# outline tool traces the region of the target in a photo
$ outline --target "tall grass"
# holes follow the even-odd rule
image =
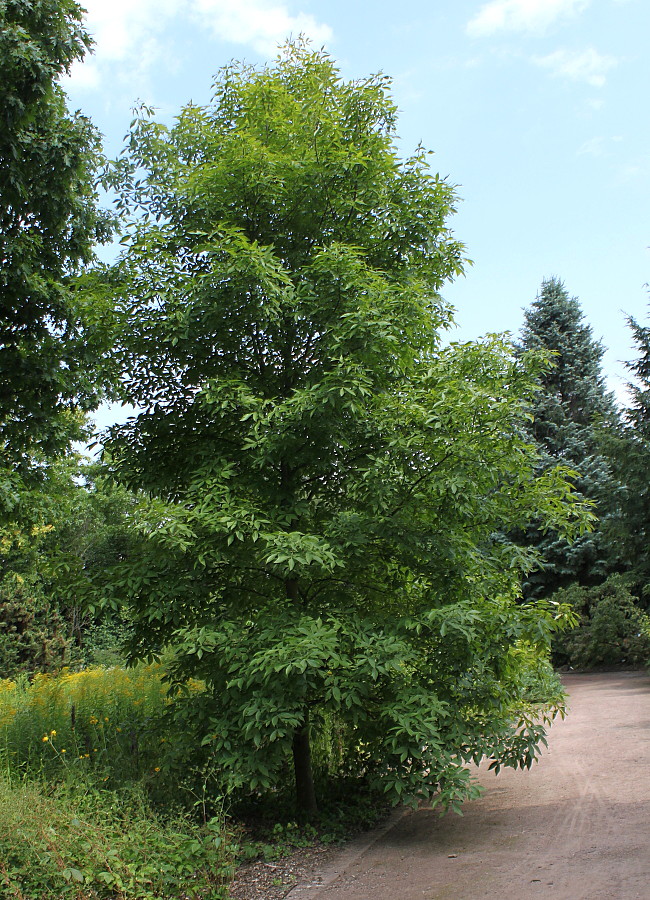
[[[64,670],[59,675],[39,674],[30,682],[25,679],[0,682],[0,752],[7,770],[32,774],[41,773],[47,778],[60,778],[74,770],[78,772],[95,772],[102,770],[106,776],[123,780],[138,778],[159,768],[161,738],[152,726],[160,716],[168,702],[167,690],[161,679],[161,669],[155,666],[142,666],[130,670],[114,667],[108,669],[94,668],[75,673]]]
[[[217,803],[207,804],[202,797],[202,816],[193,815],[175,777],[165,775],[165,748],[175,738],[162,714],[170,702],[160,666],[142,666],[128,670],[117,667],[36,676],[33,680],[0,681],[0,898],[19,900],[139,900],[225,897],[233,869],[234,844]],[[202,685],[193,683],[189,689],[200,690]]]

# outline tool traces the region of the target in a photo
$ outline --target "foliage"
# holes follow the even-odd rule
[[[71,549],[59,538],[59,531],[69,509],[72,495],[81,490],[73,481],[76,467],[72,459],[62,459],[43,468],[37,485],[24,480],[15,472],[3,482],[0,475],[0,487],[8,488],[12,481],[11,513],[8,519],[0,515],[0,677],[11,677],[20,672],[45,671],[67,663],[72,643],[72,631],[58,601],[57,592],[68,580],[62,567],[69,558]]]
[[[64,665],[69,654],[69,642],[65,625],[58,611],[42,593],[38,584],[34,584],[20,576],[0,581],[0,677],[8,678],[20,673],[51,671]]]
[[[11,677],[18,672],[48,671],[64,664],[119,663],[124,659],[121,649],[130,627],[124,615],[98,611],[90,587],[89,574],[98,569],[102,570],[124,554],[130,540],[127,519],[133,500],[127,492],[106,483],[96,466],[77,456],[70,455],[51,462],[38,485],[24,485],[12,521],[0,521],[0,677]],[[11,633],[19,639],[2,638]]]
[[[226,885],[233,875],[232,861],[234,848],[222,821],[215,818],[202,825],[193,824],[188,819],[161,820],[142,797],[133,792],[121,796],[105,790],[63,787],[45,790],[36,783],[11,781],[3,777],[0,781],[0,896],[20,900],[139,900],[219,899],[227,896]]]
[[[242,824],[241,859],[263,857],[268,860],[286,856],[298,848],[313,845],[316,840],[322,844],[334,844],[346,841],[381,824],[389,815],[391,808],[383,792],[374,791],[358,779],[340,778],[329,781],[323,788],[319,819],[314,823],[303,820],[296,821],[295,804],[288,789],[265,795],[256,795],[248,799],[235,800],[229,808],[231,816]]]
[[[562,611],[517,604],[520,574],[532,564],[532,556],[496,534],[537,519],[562,531],[580,531],[586,520],[560,467],[535,477],[536,455],[521,432],[545,353],[520,356],[499,337],[441,349],[440,331],[451,319],[438,291],[462,266],[462,248],[445,224],[456,203],[452,187],[431,172],[423,148],[402,162],[395,150],[395,109],[384,76],[345,83],[327,54],[291,43],[272,68],[228,67],[220,73],[210,107],[187,106],[171,130],[154,122],[145,111],[135,119],[127,152],[112,171],[121,211],[133,217],[120,261],[100,279],[112,286],[117,303],[111,338],[123,377],[123,397],[143,411],[109,436],[106,458],[117,481],[142,492],[131,514],[139,537],[118,565],[94,580],[109,602],[127,602],[134,620],[133,657],[154,656],[169,644],[174,648],[173,677],[179,686],[198,676],[207,689],[176,706],[188,746],[200,743],[229,787],[258,791],[276,785],[293,758],[299,804],[314,813],[310,741],[331,714],[352,731],[354,775],[368,778],[394,800],[438,796],[451,805],[473,792],[464,763],[485,753],[508,765],[529,765],[542,735],[529,730],[524,681],[544,652]]]
[[[0,675],[49,667],[68,660],[77,631],[76,602],[62,603],[61,591],[71,587],[69,575],[78,566],[61,530],[63,521],[82,492],[73,480],[76,461],[57,459],[70,451],[71,443],[87,434],[84,412],[97,406],[103,389],[97,382],[97,362],[103,348],[92,318],[102,317],[101,298],[85,306],[74,280],[92,262],[94,245],[110,238],[112,217],[98,211],[94,172],[101,159],[99,134],[85,117],[67,111],[65,95],[58,81],[86,52],[91,43],[81,24],[83,8],[72,0],[1,0],[0,5],[0,103],[3,118],[0,133],[0,481],[0,586],[2,609],[0,616]],[[6,640],[9,633],[17,636],[16,642]]]
[[[83,8],[72,0],[4,0],[0,5],[0,106],[4,114],[0,136],[0,348],[0,444],[3,460],[0,483],[16,470],[38,475],[38,462],[64,449],[80,434],[80,419],[69,410],[94,408],[98,393],[93,377],[98,346],[93,341],[78,300],[71,287],[70,276],[90,262],[94,242],[108,239],[109,219],[97,211],[93,175],[99,156],[99,136],[87,119],[67,112],[64,93],[56,80],[85,54],[90,42],[80,24]],[[0,514],[5,499],[0,488]]]
[[[632,401],[629,417],[640,435],[644,437],[646,441],[650,440],[650,325],[645,326],[641,325],[633,318],[629,316],[628,324],[632,331],[633,338],[639,352],[639,357],[627,364],[636,382],[629,385]]]
[[[638,357],[627,364],[634,378],[634,383],[630,384],[631,404],[626,413],[626,424],[610,443],[608,448],[621,473],[625,489],[618,520],[621,542],[625,545],[630,572],[645,605],[650,601],[650,488],[648,476],[650,469],[650,326],[642,326],[630,317],[629,322],[638,351]]]
[[[140,900],[221,897],[233,873],[232,861],[238,848],[225,828],[223,813],[213,802],[210,814],[197,817],[177,786],[165,781],[162,759],[166,743],[174,740],[173,732],[164,734],[155,727],[167,703],[167,688],[163,685],[159,668],[141,667],[128,671],[117,668],[36,676],[31,683],[24,678],[0,682],[0,754],[5,775],[0,782],[0,896],[27,900],[32,897],[121,900]],[[47,779],[47,790],[39,788],[40,779]],[[201,685],[189,685],[189,690],[199,690]]]
[[[55,781],[82,778],[90,772],[100,776],[108,787],[144,778],[157,791],[165,740],[174,739],[172,734],[161,735],[152,727],[166,706],[167,693],[158,668],[144,667],[128,670],[115,667],[110,669],[89,669],[79,672],[64,671],[58,675],[39,674],[30,682],[23,679],[0,681],[0,750],[6,766],[13,772],[40,773]]]
[[[617,516],[623,488],[603,447],[604,434],[618,427],[618,415],[611,395],[607,393],[601,366],[604,349],[594,338],[590,326],[586,324],[578,299],[570,297],[561,281],[553,277],[543,282],[540,294],[526,312],[521,341],[521,350],[545,350],[554,354],[554,365],[540,375],[540,389],[530,407],[531,420],[528,431],[540,450],[540,469],[544,471],[561,463],[575,470],[575,484],[580,496],[594,506],[598,519],[593,530],[570,542],[560,533],[535,526],[528,529],[522,540],[525,546],[538,549],[542,562],[541,568],[529,574],[525,587],[526,596],[547,596],[560,587],[575,581],[585,584],[596,583],[622,564],[622,547],[614,540],[612,522]]]
[[[571,605],[580,618],[576,627],[557,638],[554,646],[557,663],[578,668],[589,668],[605,666],[640,666],[650,662],[650,617],[639,609],[637,599],[630,592],[625,579],[620,576],[612,576],[596,588],[574,585],[557,593],[554,599]]]

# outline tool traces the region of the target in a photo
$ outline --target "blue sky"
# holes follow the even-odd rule
[[[260,64],[275,57],[277,45],[291,34],[306,33],[319,46],[324,45],[338,62],[344,77],[357,78],[381,70],[392,77],[399,116],[400,145],[406,155],[420,142],[433,151],[432,166],[457,186],[462,202],[451,224],[474,263],[464,278],[446,288],[444,295],[457,307],[457,340],[473,339],[489,331],[518,333],[525,308],[534,298],[544,277],[560,276],[571,294],[578,296],[596,337],[608,347],[604,365],[612,388],[623,397],[625,374],[621,361],[634,355],[624,314],[647,321],[650,272],[650,122],[648,114],[650,5],[646,0],[404,0],[400,3],[327,0],[85,0],[88,29],[96,40],[95,54],[74,68],[64,85],[72,106],[89,115],[104,134],[108,154],[118,153],[131,117],[130,109],[139,99],[156,107],[161,120],[170,122],[183,104],[208,102],[213,74],[233,57]]]

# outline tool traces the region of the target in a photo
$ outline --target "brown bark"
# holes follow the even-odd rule
[[[297,808],[302,813],[311,818],[318,812],[312,767],[309,728],[309,719],[308,712],[306,712],[303,722],[294,732],[292,744]]]

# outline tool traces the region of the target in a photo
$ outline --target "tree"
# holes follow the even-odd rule
[[[86,117],[67,113],[64,94],[57,81],[75,59],[81,59],[90,43],[81,26],[82,7],[71,0],[1,0],[0,5],[0,107],[3,111],[0,132],[0,446],[6,468],[4,496],[15,496],[20,476],[28,469],[39,471],[42,460],[62,451],[80,434],[81,417],[74,412],[94,408],[99,393],[93,375],[97,350],[85,325],[82,309],[69,279],[90,261],[94,243],[108,238],[109,218],[97,211],[93,175],[99,156],[99,136]],[[34,468],[35,455],[41,462]]]
[[[103,588],[108,597],[127,599],[136,623],[132,655],[144,658],[172,645],[179,685],[191,676],[204,680],[206,691],[187,700],[188,745],[206,747],[230,784],[255,790],[275,784],[288,758],[292,758],[299,807],[310,814],[316,809],[310,740],[328,714],[348,727],[356,772],[380,784],[395,799],[438,796],[452,805],[472,791],[465,761],[488,754],[499,765],[531,765],[544,731],[534,715],[550,711],[548,694],[538,689],[556,609],[516,603],[527,553],[495,535],[500,528],[522,526],[534,515],[561,529],[584,521],[561,470],[534,476],[535,454],[522,436],[522,422],[544,354],[515,355],[499,338],[441,349],[440,332],[451,320],[438,290],[462,268],[463,249],[445,223],[455,203],[453,188],[430,171],[423,148],[402,162],[395,151],[395,110],[383,75],[345,83],[328,55],[290,43],[272,68],[226,67],[217,78],[212,105],[185,108],[171,130],[156,123],[144,111],[134,122],[128,153],[115,167],[112,180],[122,211],[132,215],[122,258],[102,280],[110,279],[117,300],[113,336],[125,398],[143,410],[107,440],[107,461],[119,482],[146,494],[136,514],[140,541]]]
[[[648,484],[648,473],[650,469],[650,326],[643,326],[630,317],[628,323],[639,351],[638,358],[628,363],[628,368],[634,378],[634,382],[628,385],[632,402],[626,413],[626,425],[619,430],[616,441],[611,441],[611,451],[615,462],[619,467],[625,488],[619,523],[626,552],[626,558],[639,596],[645,594],[647,605],[650,586],[650,490]]]
[[[579,617],[576,625],[556,640],[554,649],[557,662],[581,669],[606,666],[642,667],[647,664],[650,654],[650,617],[639,608],[635,597],[630,591],[626,578],[620,575],[613,575],[598,586],[584,587],[575,584],[558,592],[558,596],[573,607]]]
[[[632,317],[628,317],[627,321],[639,352],[639,358],[629,363],[628,368],[637,382],[629,385],[632,401],[628,418],[634,425],[639,435],[646,440],[650,440],[650,325],[646,326],[641,325]]]
[[[586,323],[578,299],[570,296],[560,279],[553,278],[543,281],[540,294],[526,312],[521,341],[522,350],[545,350],[555,355],[554,365],[541,375],[539,391],[530,409],[531,419],[528,431],[540,449],[542,471],[561,463],[575,470],[575,484],[582,497],[593,504],[599,521],[594,530],[571,543],[559,533],[532,527],[524,538],[526,546],[538,548],[542,563],[541,568],[532,572],[527,581],[526,592],[528,596],[547,596],[559,588],[576,581],[584,585],[596,584],[621,564],[621,548],[615,544],[610,523],[616,517],[622,488],[603,449],[603,431],[617,428],[618,416],[612,396],[607,392],[601,366],[604,351],[601,343],[594,339],[591,327]]]
[[[58,668],[66,664],[97,661],[96,651],[106,660],[110,648],[114,659],[119,659],[121,637],[128,629],[128,622],[108,611],[101,615],[92,590],[92,572],[106,568],[125,555],[130,543],[128,523],[134,500],[125,490],[107,483],[96,465],[75,454],[67,454],[46,466],[37,484],[25,489],[21,496],[21,507],[26,513],[3,521],[0,527],[0,678],[11,677],[21,670],[30,673]]]

